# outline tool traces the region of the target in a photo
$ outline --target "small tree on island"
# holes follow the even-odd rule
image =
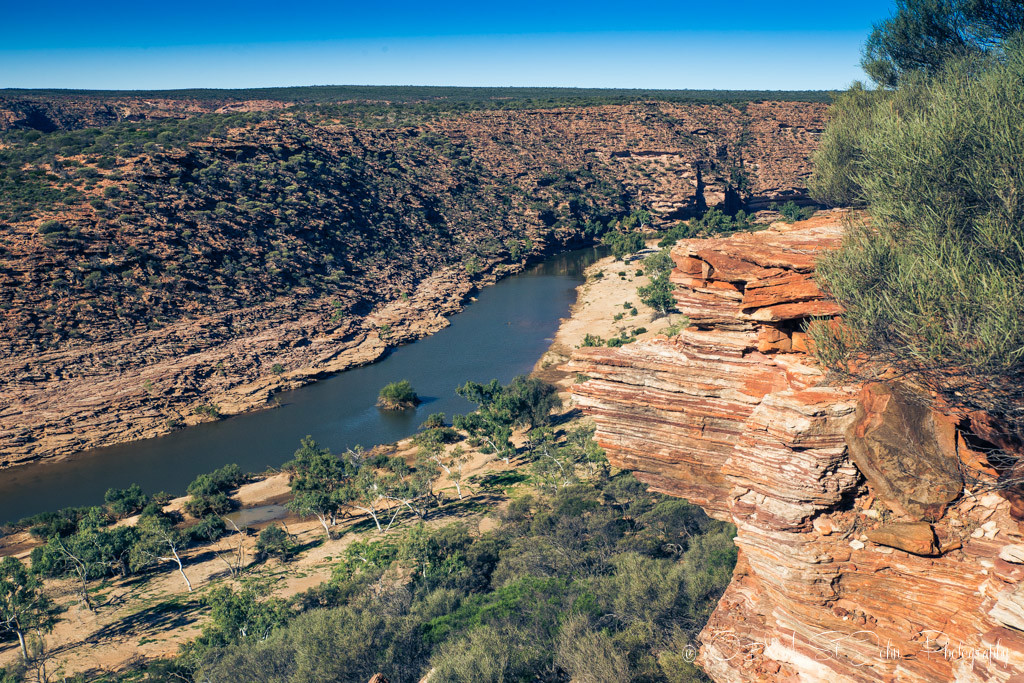
[[[387,410],[401,410],[415,407],[421,402],[419,398],[408,380],[403,380],[390,383],[381,389],[378,397],[377,406]]]

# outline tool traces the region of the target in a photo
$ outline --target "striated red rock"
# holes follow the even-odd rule
[[[1024,555],[1024,536],[1011,516],[1011,502],[996,493],[963,494],[962,485],[952,486],[959,461],[992,468],[960,434],[969,421],[943,415],[902,385],[830,386],[807,351],[808,339],[798,330],[808,316],[840,313],[814,283],[815,256],[838,245],[842,231],[836,214],[787,228],[721,239],[682,241],[674,249],[677,306],[694,324],[679,335],[612,349],[583,348],[576,352],[568,368],[592,378],[572,388],[577,402],[597,423],[596,437],[616,466],[631,469],[654,489],[690,499],[716,517],[736,524],[739,558],[733,580],[701,635],[700,665],[717,681],[1011,681],[1024,677]]]
[[[472,290],[520,268],[527,258],[583,240],[586,219],[648,206],[655,226],[671,225],[700,206],[733,199],[754,205],[806,196],[805,180],[825,114],[824,104],[788,102],[738,106],[638,102],[633,104],[506,111],[476,111],[384,127],[383,121],[297,115],[287,107],[232,127],[220,135],[110,155],[89,154],[38,162],[39,181],[68,194],[68,201],[34,202],[28,214],[0,204],[0,338],[0,468],[30,460],[67,456],[100,446],[152,437],[207,418],[214,405],[223,416],[265,406],[271,394],[377,358],[388,348],[440,329]],[[69,96],[56,98],[0,96],[0,129],[68,130],[129,120],[176,118],[217,111],[276,109],[283,103]],[[741,196],[730,184],[741,167],[748,182]],[[731,281],[717,285],[742,298]],[[39,232],[50,221],[57,221],[57,232]],[[792,305],[776,297],[773,306]]]
[[[866,532],[867,539],[875,544],[899,549],[912,554],[927,556],[936,554],[940,549],[932,526],[926,522],[902,522],[886,525]]]

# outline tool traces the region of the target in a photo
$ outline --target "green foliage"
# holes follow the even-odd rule
[[[612,255],[617,259],[622,259],[626,256],[640,250],[644,247],[644,239],[642,234],[634,232],[626,232],[612,231],[605,234],[602,240],[602,244],[609,247]]]
[[[649,284],[638,288],[637,292],[642,302],[652,308],[661,315],[666,315],[675,308],[675,300],[672,294],[675,285],[668,280],[674,265],[669,252],[669,248],[665,248],[657,253],[647,257],[644,262],[646,271],[650,277]]]
[[[130,552],[139,538],[135,528],[120,526],[105,527],[101,526],[83,525],[78,531],[65,537],[51,536],[45,545],[34,548],[31,554],[33,571],[46,576],[73,576],[85,581],[116,575],[127,576],[130,572]]]
[[[697,236],[698,229],[696,224],[692,219],[689,223],[681,221],[671,228],[663,232],[661,240],[658,243],[658,247],[662,249],[673,246],[678,240],[692,238]]]
[[[227,495],[227,491],[236,488],[248,479],[237,464],[228,464],[211,473],[199,475],[187,488],[190,498],[185,504],[184,508],[186,512],[195,517],[200,518],[210,514],[222,514],[232,509],[232,503]]]
[[[197,415],[204,415],[213,418],[220,418],[219,406],[213,403],[203,403],[193,407],[192,412]]]
[[[212,512],[202,517],[199,522],[185,529],[185,538],[188,545],[195,545],[207,543],[217,540],[225,535],[227,531],[227,525],[218,512]]]
[[[740,210],[733,216],[723,213],[719,208],[710,208],[704,214],[685,223],[681,222],[664,233],[657,246],[663,249],[673,246],[678,240],[706,236],[725,235],[741,231],[749,231],[761,228],[761,224],[755,224],[745,211]]]
[[[274,363],[271,368],[271,372],[278,375],[282,374],[286,368],[280,363]]]
[[[292,498],[288,504],[288,508],[297,514],[304,516],[315,516],[321,523],[329,539],[330,529],[335,523],[338,512],[345,501],[345,493],[343,488],[355,473],[352,466],[331,453],[327,448],[320,447],[310,436],[306,436],[301,442],[300,448],[294,453],[294,458],[282,467],[292,473],[289,484],[292,492]]]
[[[822,141],[813,158],[814,171],[809,181],[809,187],[813,196],[819,201],[834,206],[862,206],[865,200],[856,178],[860,171],[858,166],[863,160],[861,138],[867,136],[875,108],[883,107],[890,94],[886,92],[866,90],[861,83],[856,83],[837,97],[835,103],[830,109],[830,121],[822,137]]]
[[[38,229],[38,232],[43,235],[47,235],[55,233],[61,233],[66,232],[66,227],[58,221],[54,220],[46,220],[41,223]]]
[[[650,493],[628,474],[587,484],[572,484],[542,498],[519,498],[510,505],[499,529],[483,535],[471,534],[461,522],[432,530],[421,524],[400,536],[374,542],[357,541],[347,548],[329,585],[297,601],[308,610],[267,627],[248,628],[243,639],[237,624],[254,623],[260,599],[223,594],[216,597],[230,607],[208,629],[224,635],[209,639],[197,658],[197,679],[255,681],[366,680],[379,671],[391,680],[420,680],[431,668],[438,681],[495,681],[638,680],[658,682],[705,680],[681,655],[695,639],[730,578],[736,554],[732,541],[733,527],[707,518],[698,507]],[[568,437],[585,452],[588,431]]]
[[[288,559],[294,553],[295,547],[288,534],[279,524],[271,524],[260,532],[256,546],[256,553],[259,558],[276,557],[284,561]]]
[[[126,488],[108,488],[103,496],[103,501],[106,505],[106,509],[110,510],[115,517],[127,517],[136,513],[150,503],[150,498],[142,493],[142,488],[136,482]]]
[[[28,654],[25,642],[25,634],[31,629],[49,630],[55,622],[54,609],[49,600],[42,591],[42,584],[38,576],[28,571],[19,559],[8,556],[0,560],[0,633],[12,633],[18,637],[21,647],[23,659],[28,660]]]
[[[420,425],[420,429],[432,430],[442,428],[445,426],[445,413],[435,413],[428,416],[426,420]]]
[[[387,408],[397,408],[413,406],[420,402],[416,393],[408,380],[401,380],[395,382],[389,383],[380,390],[378,398],[378,405]]]
[[[536,378],[522,375],[514,378],[507,386],[503,387],[495,379],[485,386],[474,382],[468,382],[457,389],[457,393],[470,401],[479,404],[482,411],[487,413],[486,419],[511,427],[527,425],[532,428],[548,422],[552,410],[561,405],[555,386]]]
[[[776,203],[772,203],[769,208],[772,210],[776,210],[781,213],[786,222],[791,223],[809,218],[814,214],[815,210],[813,207],[801,207],[791,200],[780,206]]]
[[[265,641],[275,629],[286,624],[289,616],[287,604],[284,600],[268,597],[270,585],[247,579],[238,590],[228,586],[219,586],[211,590],[203,599],[203,603],[210,608],[210,619],[203,627],[202,634],[183,649],[183,659],[199,660],[226,647],[241,643]]]
[[[865,45],[862,66],[867,74],[880,86],[895,87],[916,74],[937,75],[948,61],[986,54],[1000,56],[1005,43],[1024,29],[1024,8],[1020,3],[1006,0],[896,0],[897,11],[889,18],[875,25]]]
[[[844,167],[826,166],[816,186],[832,188],[843,184],[829,175],[849,173],[849,184],[842,187],[870,207],[871,227],[851,227],[841,250],[822,258],[818,270],[820,279],[845,310],[842,324],[814,324],[810,330],[821,360],[833,368],[847,372],[853,359],[863,373],[886,367],[941,393],[952,405],[987,411],[1018,430],[1024,423],[1024,402],[1020,399],[1024,357],[1024,172],[1019,160],[1024,148],[1024,52],[1012,49],[999,61],[977,58],[948,62],[935,77],[905,76],[898,90],[872,99],[856,91],[836,105],[841,109],[833,123],[853,119],[857,129],[826,137],[823,154],[848,160]],[[849,149],[829,149],[846,144]]]

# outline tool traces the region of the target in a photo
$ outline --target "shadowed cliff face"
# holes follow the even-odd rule
[[[0,209],[0,333],[7,342],[0,351],[0,465],[75,453],[92,447],[154,436],[187,424],[264,405],[272,393],[379,357],[387,347],[437,330],[473,289],[520,268],[528,258],[592,238],[593,223],[648,207],[656,225],[670,224],[702,202],[720,205],[742,174],[742,198],[754,202],[806,197],[804,182],[825,114],[823,104],[754,102],[745,107],[651,103],[561,109],[472,112],[388,128],[386,120],[365,125],[288,109],[242,118],[213,136],[117,146],[141,133],[133,128],[99,129],[86,136],[96,153],[61,155],[62,145],[89,130],[19,141],[38,152],[8,179]],[[143,107],[139,117],[191,116],[191,102],[92,102],[82,113],[65,103],[46,114],[60,127],[59,116],[124,120],[122,106]],[[280,103],[239,103],[256,110]]]
[[[969,432],[976,419],[947,415],[907,386],[890,382],[863,386],[829,385],[807,350],[807,337],[799,330],[805,318],[841,313],[813,282],[815,254],[838,246],[842,231],[838,214],[786,227],[722,239],[681,241],[674,249],[677,306],[693,323],[678,336],[611,349],[579,349],[568,367],[592,379],[573,388],[576,401],[597,421],[597,438],[615,465],[632,470],[654,489],[697,502],[713,516],[736,523],[740,555],[733,581],[703,632],[699,662],[715,680],[1010,681],[1024,674],[1024,592],[1016,589],[1024,574],[1024,538],[1003,496],[982,490],[965,493],[961,471],[994,472]]]

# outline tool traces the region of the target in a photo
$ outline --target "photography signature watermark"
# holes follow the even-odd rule
[[[705,657],[712,657],[717,661],[752,660],[765,655],[771,656],[771,649],[798,650],[820,661],[831,658],[840,659],[854,666],[871,666],[881,662],[912,658],[940,657],[949,661],[978,661],[1009,664],[1010,651],[998,642],[990,645],[981,643],[981,638],[976,646],[951,637],[939,631],[929,630],[921,631],[916,639],[897,643],[870,630],[860,630],[852,632],[828,631],[799,637],[794,633],[787,637],[758,638],[727,631],[704,632],[702,639],[705,645]],[[692,645],[686,645],[681,656],[689,663],[695,662],[699,650]]]

